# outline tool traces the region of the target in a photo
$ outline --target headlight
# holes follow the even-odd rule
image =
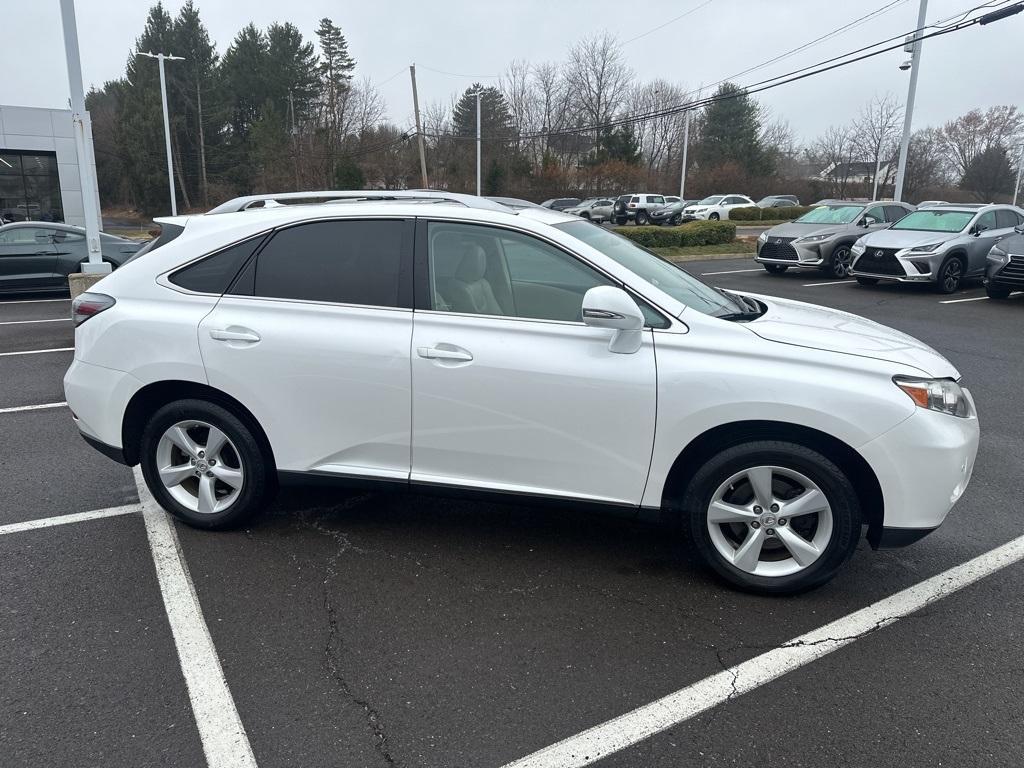
[[[763,244],[763,243],[767,242],[768,237],[767,235],[767,231],[763,231],[758,237],[757,240],[758,242]]]
[[[859,256],[863,254],[866,249],[866,245],[859,241],[854,243],[851,249],[851,253],[855,256]]]
[[[917,246],[909,249],[909,253],[922,253],[935,251],[943,245],[942,241],[937,243]]]
[[[822,234],[811,235],[800,238],[798,242],[807,243],[823,242],[836,236],[837,233],[826,233]]]
[[[972,414],[968,398],[959,384],[951,379],[924,379],[902,376],[895,376],[892,381],[909,396],[917,406],[957,417],[966,418]]]
[[[1010,258],[1007,252],[1002,249],[997,245],[994,245],[988,253],[987,260],[1000,267],[1004,265],[1010,261]]]

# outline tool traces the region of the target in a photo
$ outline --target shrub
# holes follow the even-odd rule
[[[737,226],[728,221],[692,221],[676,227],[641,226],[618,227],[615,231],[645,247],[654,248],[697,246],[728,243],[734,240]]]
[[[755,206],[751,207],[743,207],[732,209],[729,213],[730,219],[739,221],[758,220],[792,220],[798,218],[812,209],[808,206],[797,206],[770,208],[761,208]]]

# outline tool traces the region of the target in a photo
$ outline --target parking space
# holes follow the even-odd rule
[[[228,689],[258,766],[502,766],[700,681],[1019,538],[1024,424],[1016,390],[1024,357],[1024,295],[1004,302],[987,301],[977,285],[949,298],[915,287],[866,287],[809,273],[770,276],[749,259],[688,263],[686,269],[720,287],[784,296],[855,312],[913,334],[954,360],[977,399],[984,432],[973,483],[945,526],[909,550],[874,553],[864,543],[835,582],[797,599],[768,599],[732,592],[707,576],[663,529],[629,520],[540,507],[457,501],[432,496],[284,487],[271,513],[245,530],[215,534],[173,527]],[[0,765],[202,765],[209,737],[195,722],[216,672],[183,670],[183,643],[167,618],[174,599],[155,574],[152,539],[140,513],[0,535],[0,637],[4,638]],[[1011,566],[801,667],[603,758],[599,766],[1020,764],[1024,759],[1018,703],[1024,672],[1011,649],[1019,645],[1023,564]],[[9,410],[61,402],[60,380],[72,353],[46,351],[72,346],[73,331],[66,318],[68,302],[0,303],[0,477],[0,532],[9,524],[139,503],[135,475],[84,445],[64,408]]]

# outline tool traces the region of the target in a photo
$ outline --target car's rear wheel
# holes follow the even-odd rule
[[[272,497],[274,486],[274,468],[253,429],[227,409],[205,400],[187,399],[166,404],[154,414],[143,429],[141,459],[142,471],[150,492],[163,508],[191,526],[209,529],[220,529],[234,526],[260,511]]]
[[[880,279],[869,277],[857,276],[856,280],[860,285],[871,286],[877,285]]]
[[[825,273],[838,278],[846,278],[849,274],[851,263],[851,250],[849,245],[837,245],[834,249],[828,262],[822,269]]]
[[[945,260],[940,268],[936,286],[937,290],[941,293],[946,294],[950,294],[958,290],[963,280],[964,268],[963,262],[957,256],[950,256]]]
[[[986,293],[989,298],[997,300],[1007,299],[1012,291],[1008,288],[988,283],[986,286]]]
[[[776,275],[780,275],[786,272],[788,268],[788,265],[774,264],[766,263],[762,265],[769,274]]]
[[[767,594],[787,594],[805,591],[829,581],[853,553],[861,530],[861,512],[857,496],[849,477],[832,461],[816,451],[799,444],[781,441],[757,441],[734,446],[713,457],[694,475],[683,497],[682,510],[692,544],[705,563],[720,577],[740,589]]]
[[[591,214],[585,211],[580,214],[582,218],[589,220],[591,219]]]
[[[708,219],[713,221],[717,221],[720,220],[720,215],[716,212],[712,212],[714,213],[709,214]]]
[[[635,221],[637,225],[642,226],[648,224],[649,218],[646,212],[641,210],[636,213],[635,217]]]

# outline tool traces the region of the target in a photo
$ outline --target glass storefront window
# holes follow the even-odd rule
[[[31,220],[60,222],[64,220],[56,158],[55,153],[5,150],[0,150],[0,218],[8,222]]]

